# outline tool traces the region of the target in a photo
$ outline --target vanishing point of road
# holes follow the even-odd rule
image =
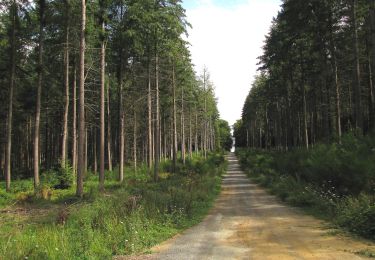
[[[344,260],[367,259],[357,253],[366,250],[374,251],[375,247],[373,243],[358,240],[342,235],[338,235],[328,228],[327,224],[303,213],[299,210],[285,205],[273,196],[268,194],[265,190],[252,183],[242,171],[234,154],[229,154],[227,158],[229,164],[227,172],[223,179],[222,191],[213,208],[205,219],[199,224],[187,230],[181,234],[152,249],[155,254],[136,258],[135,259],[186,260],[252,259],[256,260],[275,259],[279,260],[290,259],[333,259]]]

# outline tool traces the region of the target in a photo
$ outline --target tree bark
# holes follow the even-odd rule
[[[135,105],[134,107],[134,112],[133,110],[134,115],[134,119],[133,134],[133,152],[134,170],[136,173],[137,169],[137,115]]]
[[[159,58],[157,54],[156,53],[155,62],[155,76],[156,106],[156,117],[155,146],[155,153],[154,174],[154,182],[158,181],[159,170],[160,150],[160,119],[159,98]]]
[[[11,159],[12,137],[13,111],[13,100],[15,80],[16,56],[16,49],[15,45],[16,37],[16,30],[17,4],[15,0],[14,0],[11,9],[10,14],[11,12],[12,27],[10,43],[11,43],[11,67],[9,91],[9,103],[8,107],[7,130],[7,137],[6,150],[5,165],[6,187],[6,191],[8,192],[10,191],[11,177]]]
[[[148,108],[148,164],[150,173],[151,173],[152,167],[153,149],[152,130],[152,102],[151,83],[151,76],[150,63],[150,59],[148,62],[148,102],[147,100]]]
[[[100,61],[100,86],[101,84],[100,91],[100,159],[99,180],[99,189],[100,191],[104,191],[105,172],[105,50],[106,46],[105,40],[103,35],[103,38],[101,42]],[[105,32],[105,25],[104,21],[102,21],[101,28],[102,33],[104,34]]]
[[[186,146],[185,145],[185,127],[184,110],[184,88],[182,84],[181,97],[181,153],[183,164],[185,164],[186,157],[185,150]]]
[[[66,6],[66,10],[67,14],[66,15],[66,27],[65,38],[66,44],[64,52],[64,65],[65,69],[64,74],[65,96],[64,118],[63,119],[63,136],[62,140],[61,161],[61,167],[64,168],[66,167],[66,161],[68,137],[68,124],[69,102],[69,0],[66,0],[65,4]]]
[[[173,168],[174,172],[176,171],[177,159],[177,144],[178,146],[177,139],[177,121],[176,102],[176,85],[175,70],[175,66],[173,63],[172,71],[173,97]]]
[[[72,114],[73,112],[72,127],[72,165],[74,176],[77,172],[77,100],[76,81],[77,83],[76,74],[76,66],[74,62],[73,81],[73,98],[72,96],[73,105]]]
[[[108,82],[107,84],[107,138],[108,162],[108,170],[111,171],[112,171],[112,153],[111,146],[112,148],[111,142],[112,144],[111,136],[111,132],[110,107],[110,94],[109,89],[110,87]]]
[[[80,51],[79,68],[79,79],[80,77],[79,86],[79,132],[78,147],[78,151],[77,180],[77,187],[76,194],[79,198],[83,196],[83,177],[85,173],[85,51],[86,45],[85,41],[86,21],[86,0],[81,0],[81,18],[80,41],[80,46],[79,53]]]
[[[37,90],[36,111],[35,115],[34,138],[34,146],[33,150],[34,158],[34,188],[36,188],[40,185],[39,174],[40,152],[39,150],[40,140],[40,122],[41,100],[41,96],[43,80],[43,74],[44,70],[43,65],[43,55],[44,33],[44,18],[45,4],[45,0],[39,0],[39,17],[40,21],[39,30],[39,41],[38,64],[38,79]]]
[[[355,74],[353,90],[354,91],[355,107],[354,111],[355,121],[355,125],[357,129],[363,130],[363,121],[361,107],[362,107],[361,102],[361,80],[360,76],[361,76],[359,56],[359,44],[357,18],[357,11],[356,11],[358,4],[358,0],[352,0],[352,18],[354,38],[354,44]]]

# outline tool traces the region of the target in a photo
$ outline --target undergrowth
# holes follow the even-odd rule
[[[85,182],[85,198],[81,200],[75,200],[71,189],[55,192],[50,201],[46,202],[50,205],[61,205],[56,212],[50,212],[45,216],[36,216],[22,220],[9,219],[0,225],[0,255],[4,259],[110,259],[115,255],[126,255],[140,252],[170,237],[180,231],[200,221],[207,212],[220,190],[221,176],[226,166],[223,155],[217,154],[211,154],[207,160],[197,157],[187,161],[186,165],[178,164],[178,173],[174,174],[167,170],[171,167],[170,162],[164,162],[158,183],[154,183],[147,172],[147,167],[139,168],[136,174],[128,172],[125,182],[121,185],[116,183],[116,173],[108,172],[107,177],[106,191],[103,195],[97,191],[96,176]],[[31,198],[31,202],[27,202],[31,206],[41,202],[42,198]]]
[[[286,152],[276,151],[253,150],[239,149],[237,152],[242,166],[249,176],[286,202],[294,206],[301,207],[314,215],[330,221],[338,226],[363,237],[375,240],[375,140],[369,137],[358,138],[350,135],[344,137],[341,144],[323,144],[315,146],[309,150],[299,149]]]

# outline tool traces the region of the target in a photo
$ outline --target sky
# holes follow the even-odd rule
[[[200,75],[205,65],[210,73],[211,79],[215,87],[215,92],[218,99],[218,106],[221,118],[227,120],[231,126],[241,117],[243,105],[248,94],[255,75],[257,74],[257,57],[261,56],[265,38],[269,31],[273,17],[276,16],[281,4],[281,0],[184,0],[183,5],[186,10],[187,18],[192,27],[188,32],[189,33],[188,40],[191,44],[190,49],[192,56],[193,63],[198,74]]]

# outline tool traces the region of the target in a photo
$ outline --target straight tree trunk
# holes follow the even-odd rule
[[[181,99],[181,153],[183,164],[185,164],[186,155],[185,148],[186,148],[185,143],[185,127],[184,110],[184,89],[182,84]]]
[[[107,141],[108,159],[108,170],[111,171],[112,171],[112,155],[111,146],[112,148],[111,141],[111,129],[110,110],[110,100],[109,83],[107,83]]]
[[[43,65],[43,55],[44,33],[44,18],[45,4],[45,0],[39,0],[39,17],[40,21],[39,30],[39,41],[38,64],[38,79],[37,90],[36,111],[35,115],[34,138],[34,146],[33,150],[34,158],[34,188],[36,188],[40,185],[39,174],[40,152],[39,150],[40,140],[40,121],[41,103],[41,99],[43,79],[43,74],[44,70]]]
[[[173,83],[172,81],[173,87],[172,85],[173,89],[173,168],[174,172],[176,171],[177,159],[177,144],[178,146],[177,137],[177,125],[176,98],[176,85],[175,70],[175,66],[173,63],[172,72],[172,77]]]
[[[100,86],[101,84],[100,91],[100,159],[99,180],[99,189],[100,191],[104,191],[105,172],[105,52],[106,44],[104,38],[101,42],[100,61]],[[101,28],[103,35],[105,32],[105,25],[104,21],[102,21]]]
[[[122,76],[120,76],[119,79],[119,100],[120,98],[119,107],[119,133],[120,137],[119,148],[119,174],[118,179],[119,177],[119,182],[123,182],[124,176],[124,159],[125,139],[124,126],[125,122],[123,104],[123,87]]]
[[[151,173],[152,167],[153,149],[152,130],[152,102],[151,83],[151,79],[150,60],[148,63],[148,102],[147,100],[148,108],[148,164],[150,173]]]
[[[207,158],[207,105],[206,88],[206,69],[204,69],[204,138],[203,142],[204,158]]]
[[[79,53],[80,51],[79,68],[79,79],[80,77],[79,86],[79,132],[78,147],[78,151],[77,180],[77,187],[76,194],[79,198],[83,196],[83,177],[85,173],[85,111],[85,51],[86,45],[85,41],[86,21],[86,0],[81,0],[81,18],[80,41],[80,46]]]
[[[135,173],[137,170],[137,115],[136,110],[134,105],[134,118],[133,135],[133,153],[134,169]]]
[[[155,146],[155,153],[154,174],[154,182],[158,181],[159,170],[160,150],[160,119],[159,98],[159,58],[157,54],[156,53],[155,62],[155,81],[156,101],[156,117]]]
[[[371,59],[372,63],[371,74],[371,80],[372,86],[375,81],[375,72],[374,74],[375,68],[375,1],[370,1],[370,22],[371,34],[370,32],[371,40]],[[371,89],[372,94],[371,97],[373,106],[372,109],[371,113],[375,116],[375,110],[374,112],[375,106],[374,108],[375,103],[374,100],[374,96],[373,89]],[[373,118],[373,123],[372,127],[374,128],[375,126],[375,118]],[[373,131],[375,129],[370,129]]]
[[[358,0],[352,0],[353,25],[354,41],[354,48],[355,68],[354,89],[355,109],[354,113],[355,119],[355,125],[357,129],[363,130],[363,121],[361,107],[362,107],[361,102],[361,77],[360,79],[361,73],[360,69],[359,52],[359,46],[357,18],[357,11],[356,11],[358,4]]]
[[[63,136],[62,140],[61,161],[61,167],[64,168],[66,167],[66,157],[67,153],[68,137],[68,124],[69,102],[69,0],[66,0],[65,5],[66,3],[66,10],[67,14],[66,21],[66,27],[65,38],[66,44],[64,52],[64,65],[65,69],[64,74],[65,96],[64,118],[63,119]]]
[[[191,113],[191,109],[189,105],[189,158],[192,159],[192,152],[193,154],[192,147],[192,141],[193,143],[192,136],[192,126]]]
[[[16,1],[14,0],[11,9],[10,14],[11,12],[12,27],[10,43],[11,43],[11,67],[9,91],[9,103],[8,107],[7,130],[7,138],[6,149],[5,166],[6,188],[7,193],[10,191],[11,175],[11,158],[12,136],[13,112],[13,100],[15,80],[16,56],[16,52],[15,43],[16,39],[15,35],[16,29],[17,5]]]
[[[77,172],[77,100],[76,81],[77,83],[76,74],[76,66],[74,62],[73,81],[73,109],[72,114],[73,112],[72,133],[72,165],[74,176]]]

